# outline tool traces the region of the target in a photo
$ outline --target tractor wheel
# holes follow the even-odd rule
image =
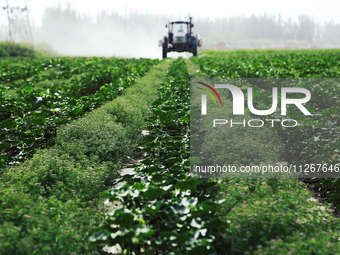
[[[193,56],[197,56],[197,42],[195,39],[192,45],[192,50]]]
[[[166,42],[163,41],[162,46],[163,59],[167,58],[167,47]]]

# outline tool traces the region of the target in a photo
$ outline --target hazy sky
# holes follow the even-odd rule
[[[225,17],[243,15],[248,18],[251,15],[261,15],[265,12],[268,14],[280,14],[285,19],[289,17],[296,21],[299,14],[306,14],[314,17],[314,20],[322,22],[332,19],[337,23],[340,23],[340,17],[339,13],[340,7],[340,0],[270,0],[213,0],[205,1],[199,0],[193,1],[173,0],[169,1],[141,0],[82,0],[27,0],[30,13],[30,18],[35,25],[40,26],[43,12],[46,7],[55,6],[60,3],[64,6],[68,2],[80,13],[88,14],[95,19],[96,13],[102,10],[118,12],[123,15],[127,12],[136,11],[140,13],[161,14],[167,14],[173,17],[177,17],[179,15],[184,17],[189,11],[193,17],[208,17],[213,20],[216,17]],[[24,4],[25,0],[8,0],[10,4],[12,2],[17,5]],[[0,0],[4,7],[6,4],[6,0]]]

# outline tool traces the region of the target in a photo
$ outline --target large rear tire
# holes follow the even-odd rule
[[[163,41],[162,46],[162,53],[163,59],[167,58],[167,46],[165,41]]]
[[[197,42],[195,39],[192,45],[192,50],[193,56],[197,56]]]

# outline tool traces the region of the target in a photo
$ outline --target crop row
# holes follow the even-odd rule
[[[34,75],[48,67],[48,66],[52,64],[52,63],[46,60],[21,61],[19,63],[15,62],[11,59],[7,59],[7,60],[1,62],[0,65],[0,81],[3,82],[12,82],[19,79],[26,79],[33,75]]]
[[[97,62],[97,68],[93,68],[90,72],[82,74],[81,76],[72,78],[58,85],[45,89],[35,89],[30,85],[16,91],[18,96],[14,97],[0,93],[1,115],[1,121],[0,125],[1,133],[0,148],[1,152],[0,159],[0,164],[13,164],[24,159],[33,154],[36,148],[43,148],[49,145],[53,145],[57,129],[61,125],[81,116],[85,113],[94,109],[113,99],[134,82],[138,78],[144,75],[154,64],[158,64],[159,60],[138,59],[104,59],[93,58],[87,62]]]
[[[0,63],[0,79],[1,85],[7,87],[11,88],[15,88],[17,81],[24,80],[31,78],[32,76],[36,76],[46,71],[55,70],[60,74],[64,74],[69,72],[73,73],[77,73],[78,69],[77,66],[82,66],[87,65],[88,62],[94,62],[89,60],[85,57],[76,58],[62,57],[64,58],[46,59],[39,59],[41,58],[31,60],[23,59],[18,58],[18,61],[12,58],[3,60]]]
[[[337,78],[340,74],[340,50],[310,50],[292,51],[268,50],[266,51],[237,51],[228,53],[214,52],[207,53],[208,55],[198,59],[194,60],[200,66],[201,70],[210,75],[218,73],[220,77],[228,77],[235,78],[239,77],[254,78],[307,78],[311,77],[318,78]],[[208,60],[209,65],[205,64]]]
[[[98,201],[99,193],[111,185],[117,176],[123,160],[122,155],[129,155],[134,148],[134,130],[124,126],[125,118],[129,117],[129,123],[138,130],[141,114],[138,108],[131,106],[127,100],[117,99],[100,108],[86,114],[85,116],[60,127],[56,139],[56,145],[47,149],[38,149],[31,158],[20,164],[6,168],[0,179],[1,186],[0,197],[0,254],[69,254],[73,252],[77,254],[98,254],[102,247],[88,247],[88,235],[100,224],[101,218],[102,201]]]
[[[48,88],[39,86],[40,81],[64,79],[69,77],[60,76],[59,73],[64,74],[59,69],[67,65],[68,69],[71,67],[59,59],[56,66],[50,65],[47,73],[40,73],[26,80],[21,80],[17,82],[8,83],[8,87],[6,87],[1,90],[3,92],[1,97],[2,109],[0,120],[4,120],[11,116],[23,116],[28,112],[36,109],[42,105],[49,105],[51,100],[43,100],[47,95],[57,93],[58,99],[65,100],[69,97],[73,99],[78,99],[83,96],[93,94],[103,85],[124,77],[124,72],[127,72],[127,77],[136,75],[143,74],[143,68],[148,66],[147,60],[132,60],[112,58],[113,59],[97,58],[92,58],[84,64],[84,60],[80,61],[75,59],[73,64],[79,66],[71,71],[73,76],[72,78],[58,83],[52,84]],[[7,90],[12,88],[16,90],[16,96],[9,95]],[[81,77],[73,75],[82,73]],[[141,64],[142,68],[135,68]],[[58,101],[56,98],[54,101]]]
[[[78,74],[83,74],[91,72],[100,70],[106,67],[113,68],[123,66],[129,63],[121,59],[115,58],[92,57],[94,58],[80,57],[75,58],[69,57],[62,57],[64,58],[59,58],[37,62],[35,66],[34,71],[28,72],[27,71],[27,75],[20,75],[25,68],[24,64],[12,67],[11,67],[11,71],[14,76],[16,74],[17,79],[4,79],[0,87],[4,89],[22,89],[27,86],[31,86],[36,89],[38,83],[44,81],[51,81],[65,79],[69,79]],[[9,61],[8,65],[11,66],[10,60]],[[67,82],[65,81],[66,84],[70,83],[70,81]],[[13,71],[16,67],[17,71]],[[3,73],[4,76],[7,73]]]
[[[131,156],[136,148],[136,144],[142,135],[143,118],[149,114],[148,108],[156,97],[155,92],[158,86],[156,80],[161,80],[168,67],[168,62],[153,68],[147,75],[125,90],[124,94],[79,118],[59,127],[54,146],[50,148],[37,149],[33,156],[23,162],[12,167],[7,167],[0,178],[0,254],[48,254],[52,255],[67,254],[101,254],[102,247],[97,245],[89,247],[89,236],[94,233],[103,220],[103,201],[99,199],[99,194],[111,186],[119,175],[119,171],[126,160],[127,156]]]
[[[300,113],[299,110],[292,107],[288,108],[287,118],[295,119],[300,125],[296,128],[284,129],[278,127],[278,132],[285,147],[286,160],[297,165],[312,164],[321,164],[334,165],[340,162],[340,130],[339,126],[340,122],[339,108],[340,100],[340,86],[339,79],[319,79],[322,78],[334,78],[339,77],[340,53],[336,51],[295,52],[290,51],[286,52],[270,52],[266,55],[258,52],[245,52],[237,54],[231,54],[226,58],[216,57],[204,57],[192,60],[200,66],[200,70],[207,74],[212,78],[296,78],[294,79],[287,79],[289,86],[303,87],[309,90],[312,96],[306,107],[312,114],[312,116],[306,116]],[[267,100],[270,96],[273,84],[264,82],[257,84],[263,91],[258,90],[253,96],[254,104],[263,109],[269,109],[271,106],[271,100]],[[315,186],[324,193],[337,193],[339,180],[338,178],[335,179],[317,179]],[[276,119],[283,119],[277,111],[272,117]],[[338,199],[337,195],[333,194],[330,199]],[[273,85],[277,85],[276,81]]]
[[[190,177],[189,123],[190,118],[189,77],[184,60],[179,57],[172,65],[168,73],[168,81],[160,85],[158,98],[153,104],[151,117],[147,118],[147,127],[149,133],[140,144],[143,148],[144,158],[141,165],[136,166],[137,175],[126,175],[119,181],[126,181],[125,185],[119,188],[112,188],[102,195],[113,203],[118,200],[122,201],[122,207],[107,215],[105,222],[100,232],[90,238],[93,243],[104,243],[110,246],[118,244],[129,254],[133,252],[140,255],[142,248],[148,254],[161,251],[167,254],[214,254],[214,244],[218,239],[220,227],[225,224],[213,216],[213,211],[222,203],[209,200],[209,188],[215,185],[216,181],[204,181]]]

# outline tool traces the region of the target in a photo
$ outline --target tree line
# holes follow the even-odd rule
[[[143,14],[135,12],[129,12],[128,15],[121,15],[116,12],[103,11],[97,14],[95,22],[91,17],[79,14],[68,5],[64,8],[60,5],[45,9],[42,22],[42,26],[33,28],[35,41],[43,41],[55,45],[59,48],[66,47],[71,44],[75,44],[102,41],[118,46],[119,45],[125,45],[117,42],[124,40],[126,45],[141,43],[145,38],[149,39],[148,43],[155,43],[166,34],[166,30],[165,25],[168,20],[181,19],[181,17],[171,17],[164,15],[157,15]],[[192,14],[194,25],[194,32],[200,34],[202,39],[207,43],[230,42],[235,42],[247,40],[287,41],[291,40],[298,41],[305,41],[309,43],[334,44],[340,44],[340,25],[331,20],[322,24],[314,21],[313,18],[307,15],[300,15],[297,21],[288,20],[284,20],[280,15],[276,16],[262,15],[247,17],[228,17],[218,18],[213,20],[205,18],[196,17]],[[189,13],[186,19],[189,19]]]

